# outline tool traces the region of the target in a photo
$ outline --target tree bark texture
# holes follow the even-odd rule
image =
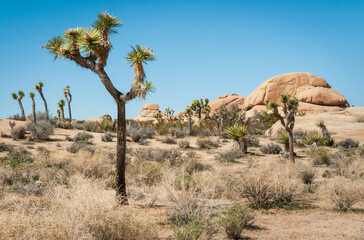
[[[22,118],[23,121],[27,120],[26,119],[24,110],[21,100],[18,100],[19,106],[21,110]]]
[[[33,98],[32,99],[32,103],[33,117],[33,121],[35,125],[36,123],[36,117],[35,102]]]
[[[44,103],[46,116],[47,120],[49,120],[49,115],[48,110],[47,103],[42,92],[43,91],[39,91],[41,97]]]

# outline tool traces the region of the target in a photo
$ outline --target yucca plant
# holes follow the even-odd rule
[[[284,146],[284,150],[285,152],[289,152],[289,136],[287,132],[285,131],[281,131],[280,133],[279,131],[278,138],[278,142],[282,144]]]
[[[295,113],[298,107],[299,102],[298,99],[287,94],[281,94],[282,109],[285,116],[281,116],[281,115],[278,111],[278,104],[273,101],[269,101],[266,106],[270,109],[273,109],[273,112],[274,116],[278,118],[288,135],[289,143],[289,152],[290,158],[292,162],[295,162],[294,146],[293,131],[294,126],[295,122]]]
[[[248,128],[246,124],[242,123],[243,124],[235,124],[232,126],[227,127],[225,130],[228,135],[231,139],[235,141],[235,142],[242,151],[242,152],[246,154],[247,153],[248,143]]]
[[[35,95],[34,92],[30,92],[29,97],[31,98],[32,102],[33,119],[34,124],[36,124],[36,114],[35,103],[34,99]]]
[[[70,92],[70,86],[66,86],[66,87],[63,92],[66,99],[68,105],[69,117],[69,123],[73,122],[72,121],[71,106],[70,104],[72,100],[72,96]]]
[[[97,14],[97,18],[93,23],[91,28],[77,28],[66,30],[62,37],[56,37],[49,41],[43,48],[47,49],[51,55],[57,58],[74,61],[77,65],[90,70],[98,75],[105,88],[116,101],[118,114],[116,165],[116,188],[117,198],[121,204],[127,204],[125,173],[126,167],[125,163],[126,155],[126,131],[125,104],[129,101],[137,97],[145,98],[148,92],[154,91],[154,86],[151,82],[147,81],[143,65],[150,61],[156,60],[154,54],[151,48],[138,45],[132,48],[131,52],[127,54],[126,60],[132,64],[135,76],[134,80],[128,92],[123,93],[116,89],[105,70],[110,50],[112,47],[110,40],[111,34],[117,33],[116,28],[122,26],[121,21],[117,18],[104,11],[103,13]]]
[[[318,121],[316,124],[317,127],[321,129],[322,133],[322,135],[324,138],[331,139],[331,136],[326,126],[324,121]]]
[[[62,98],[58,103],[58,106],[60,110],[62,122],[63,121],[65,120],[64,113],[64,108],[65,102]]]
[[[39,81],[40,82],[33,87],[39,92],[39,93],[44,103],[46,115],[47,120],[49,120],[49,114],[48,110],[47,103],[43,94],[43,86],[44,86],[43,82]]]
[[[24,122],[26,119],[24,109],[22,103],[22,99],[25,95],[23,91],[19,90],[18,92],[18,96],[16,93],[12,93],[12,96],[14,100],[17,100],[20,108],[21,109],[22,119]]]

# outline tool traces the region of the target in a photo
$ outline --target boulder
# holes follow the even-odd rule
[[[155,103],[146,103],[148,104],[144,104],[142,107],[142,111],[145,110],[159,110],[159,105]]]
[[[328,106],[333,106],[348,107],[349,104],[343,95],[332,89],[330,85],[325,80],[310,73],[298,72],[294,73],[288,73],[271,78],[264,82],[245,99],[243,107],[248,110],[258,105],[264,105],[271,100],[276,101],[279,105],[280,101],[280,94],[285,93],[297,97],[300,102]]]
[[[112,121],[112,117],[110,115],[106,114],[101,117],[105,123],[106,120],[107,121]]]
[[[142,106],[142,111],[141,109],[140,115],[134,118],[133,119],[133,120],[140,121],[151,121],[156,120],[155,116],[159,113],[160,113],[159,109],[159,105],[155,103],[147,103]]]
[[[236,94],[231,94],[231,96],[226,95],[228,94],[221,96],[214,100],[208,103],[211,109],[210,112],[212,114],[222,106],[225,105],[236,104],[241,107],[242,107],[244,103],[245,97],[241,96],[239,96]]]

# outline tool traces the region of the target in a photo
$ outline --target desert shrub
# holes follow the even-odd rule
[[[237,161],[235,160],[241,158],[245,156],[243,152],[239,149],[231,149],[233,150],[228,150],[223,152],[219,152],[215,159],[221,162],[233,163]]]
[[[49,136],[53,134],[54,126],[50,123],[46,121],[37,121],[37,123],[36,124],[32,123],[27,123],[26,127],[31,133],[31,139],[34,140],[45,140],[49,138]]]
[[[0,152],[7,151],[10,149],[10,146],[3,142],[1,142],[0,145]]]
[[[151,186],[154,185],[162,180],[163,173],[159,164],[155,162],[144,162],[142,165],[142,180],[147,186]]]
[[[67,148],[67,151],[74,154],[81,150],[84,150],[90,152],[90,153],[94,153],[96,151],[95,147],[91,146],[91,145],[84,141],[81,141],[77,142],[73,142],[71,146]]]
[[[184,131],[176,130],[174,134],[175,137],[178,138],[183,138],[188,134]]]
[[[142,139],[142,135],[140,133],[136,132],[137,133],[133,133],[131,136],[132,141],[137,142],[138,142]]]
[[[221,224],[224,228],[227,235],[230,239],[241,239],[242,235],[242,231],[253,224],[254,220],[254,215],[252,210],[239,204],[235,204],[235,205],[229,208],[223,213],[223,217],[221,220]]]
[[[85,132],[81,132],[83,133],[78,133],[73,139],[75,143],[79,143],[82,142],[88,144],[92,143],[89,141],[92,137],[93,139],[93,135],[90,134]]]
[[[77,121],[78,122],[73,122],[72,124],[74,129],[83,130],[87,131],[86,130],[84,126],[83,123],[81,123]]]
[[[359,181],[354,181],[341,177],[337,177],[328,185],[327,189],[328,197],[334,204],[338,210],[343,211],[349,210],[355,203],[363,199],[364,199],[363,182]]]
[[[333,142],[335,141],[331,138],[324,137],[317,133],[313,133],[308,136],[304,138],[303,143],[307,145],[311,145],[315,143],[318,146],[333,146],[335,142]]]
[[[83,123],[82,122],[83,130],[91,132],[95,132],[96,130],[96,122],[91,121],[87,121]]]
[[[248,139],[248,146],[251,147],[259,147],[259,138],[254,136],[249,136]]]
[[[193,221],[191,222],[178,228],[176,226],[173,230],[174,234],[167,239],[172,240],[203,240],[212,239],[212,238],[216,231],[215,226],[215,225],[210,223],[210,221],[199,222],[197,221]]]
[[[113,170],[113,165],[111,164],[111,160],[112,160],[108,154],[106,152],[102,151],[96,151],[93,153],[89,151],[85,151],[84,149],[78,151],[76,156],[72,159],[72,166],[78,171],[82,173],[85,177],[90,178],[88,177],[99,178],[106,178],[108,177],[111,170]]]
[[[282,149],[279,145],[272,143],[270,143],[260,148],[260,151],[265,154],[279,154],[282,150]]]
[[[250,129],[251,133],[257,133],[262,132],[262,133],[266,131],[274,125],[274,123],[278,121],[278,118],[271,114],[269,114],[265,111],[255,111],[253,116],[251,117],[250,118]]]
[[[198,138],[196,143],[197,143],[198,146],[202,149],[210,149],[219,147],[219,146],[217,142],[212,140],[208,138]]]
[[[167,135],[169,132],[169,127],[167,126],[160,126],[160,127],[156,129],[157,133],[160,135]]]
[[[20,121],[24,121],[24,120],[21,115],[17,114],[15,114],[13,115],[8,117],[8,119]]]
[[[190,148],[190,142],[187,140],[182,140],[178,141],[178,146],[181,148],[185,149]]]
[[[170,144],[176,144],[177,143],[175,139],[172,137],[164,137],[162,140],[163,143]]]
[[[13,140],[24,139],[25,137],[26,132],[26,128],[22,126],[14,126],[16,127],[12,128],[11,132],[11,136]]]
[[[152,138],[152,137],[155,133],[155,132],[154,128],[150,125],[148,125],[144,127],[141,126],[141,123],[135,122],[128,122],[126,128],[127,135],[132,137],[133,135],[140,136],[140,140],[142,138],[146,139],[147,138]]]
[[[193,158],[188,161],[186,166],[185,169],[186,172],[191,175],[195,172],[202,171],[204,170],[204,165],[199,161]]]
[[[298,175],[301,180],[304,184],[312,184],[316,176],[316,172],[314,168],[312,166],[306,165],[302,165],[298,170]]]
[[[343,140],[336,143],[337,148],[338,147],[349,148],[357,148],[359,147],[359,143],[360,142],[356,141],[353,140],[349,138],[344,140]]]
[[[4,164],[8,165],[13,169],[14,169],[19,165],[22,163],[26,163],[33,162],[33,159],[31,155],[23,146],[18,146],[20,147],[12,147],[8,149],[8,153],[7,157],[1,158],[0,157],[0,162],[4,163]]]
[[[69,129],[73,129],[73,124],[68,122],[69,121],[57,121],[55,125],[57,128]]]
[[[115,132],[116,130],[116,121],[112,122],[114,121],[104,121],[100,122],[96,122],[94,127],[94,131],[99,132]]]
[[[357,151],[357,155],[362,158],[364,158],[364,146],[360,147],[358,147]]]
[[[321,165],[323,164],[330,165],[330,159],[331,157],[328,151],[323,147],[317,147],[319,148],[314,148],[310,149],[309,154],[309,155],[313,161],[314,164],[317,165]]]
[[[186,161],[186,160],[182,155],[180,151],[176,149],[162,149],[154,150],[154,151],[149,149],[145,150],[141,149],[138,149],[131,153],[140,159],[148,161],[155,161],[161,163],[166,163],[170,165],[171,166],[175,165],[179,165]]]
[[[110,133],[106,133],[101,136],[101,140],[105,142],[112,142],[112,140],[114,136]]]

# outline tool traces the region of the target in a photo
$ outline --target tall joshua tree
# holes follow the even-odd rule
[[[202,114],[208,115],[210,111],[210,106],[208,105],[209,101],[206,97],[205,101],[204,103],[203,99],[198,100],[194,100],[190,106],[191,106],[192,111],[196,112],[198,115],[199,120],[201,120]]]
[[[43,94],[43,86],[44,86],[43,82],[39,81],[39,83],[34,86],[36,87],[34,87],[39,93],[44,103],[45,107],[46,117],[48,121],[49,119],[49,115],[48,110],[47,103]]]
[[[22,119],[24,122],[26,118],[25,115],[24,109],[21,101],[24,96],[25,96],[24,92],[19,90],[18,92],[18,96],[16,93],[12,93],[12,95],[13,99],[18,101],[19,106],[21,110],[22,118]]]
[[[281,94],[282,109],[285,116],[283,116],[279,113],[278,109],[278,105],[273,101],[268,101],[267,106],[269,109],[273,109],[273,113],[275,117],[277,117],[280,121],[285,130],[288,134],[289,140],[289,152],[290,160],[295,163],[294,154],[294,147],[293,130],[295,122],[295,113],[297,109],[299,103],[298,99],[287,94]]]
[[[32,105],[33,117],[33,121],[35,125],[36,123],[36,114],[35,103],[34,99],[35,95],[34,92],[30,92],[29,96],[32,100]]]
[[[60,110],[62,122],[63,120],[63,123],[65,119],[64,114],[64,109],[65,101],[62,99],[58,102],[58,106]]]
[[[69,122],[71,123],[72,121],[71,106],[70,104],[72,100],[72,96],[70,92],[70,86],[66,86],[66,88],[64,90],[64,95],[66,99],[68,105],[69,115]]]
[[[127,200],[125,176],[126,138],[126,130],[125,107],[127,102],[137,97],[145,98],[147,93],[153,88],[153,84],[145,80],[146,76],[144,71],[143,64],[149,61],[155,60],[153,52],[149,46],[145,48],[139,45],[132,47],[131,52],[127,55],[126,59],[133,67],[135,77],[128,92],[123,93],[116,89],[105,70],[110,50],[112,46],[109,38],[111,34],[117,33],[116,28],[122,25],[120,20],[104,11],[103,13],[97,14],[97,18],[93,23],[91,28],[77,28],[66,30],[62,37],[56,37],[51,40],[44,46],[54,57],[73,61],[78,65],[84,68],[88,69],[97,74],[106,89],[115,100],[117,104],[118,117],[116,165],[116,192],[117,198],[120,204],[128,204]]]

